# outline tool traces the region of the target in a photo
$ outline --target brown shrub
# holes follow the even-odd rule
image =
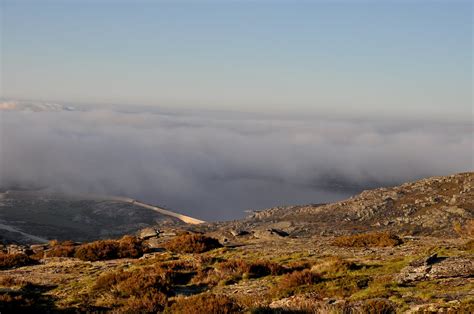
[[[335,238],[332,244],[336,246],[345,247],[391,247],[396,246],[403,243],[403,242],[398,236],[391,234],[383,232],[373,232],[375,233],[354,234],[356,235],[343,236]]]
[[[182,314],[219,314],[236,313],[241,311],[241,309],[235,301],[224,295],[217,295],[208,293],[201,294],[186,298],[181,298],[177,300],[172,306],[166,309],[165,313]]]
[[[44,257],[74,257],[75,253],[75,246],[74,242],[70,241],[59,242],[55,240],[51,241],[50,242],[50,246],[51,248],[45,251],[44,252]]]
[[[118,241],[118,250],[117,254],[119,258],[136,258],[141,257],[146,250],[142,242],[142,241],[135,237],[134,236],[126,235]]]
[[[199,234],[185,234],[175,237],[166,243],[165,243],[164,247],[170,251],[177,253],[200,253],[204,252],[221,247],[222,246],[217,239],[216,239]]]
[[[300,271],[295,271],[284,276],[281,279],[279,283],[279,289],[289,289],[299,287],[299,286],[310,285],[317,283],[321,281],[321,277],[314,273],[307,269]]]
[[[396,308],[393,303],[386,299],[368,299],[370,300],[365,300],[360,307],[360,309],[363,313],[372,314],[389,314],[396,313]]]
[[[241,277],[244,276],[248,278],[258,278],[270,275],[280,275],[286,272],[286,268],[277,263],[266,260],[261,260],[250,262],[243,261],[242,259],[235,259],[219,263],[217,266],[217,270],[222,274]]]
[[[85,261],[94,261],[114,259],[118,257],[118,245],[117,241],[111,240],[100,240],[102,241],[97,241],[80,245],[75,252],[75,257]]]
[[[145,251],[145,248],[140,240],[132,236],[125,236],[119,240],[102,240],[83,244],[75,248],[74,256],[82,260],[89,261],[107,260],[119,258],[136,258],[142,256]]]
[[[14,268],[36,264],[37,262],[29,257],[25,254],[21,253],[10,254],[0,253],[0,270]]]
[[[124,306],[122,310],[127,313],[155,313],[163,311],[164,307],[167,303],[167,297],[164,293],[158,292],[146,292],[145,294],[139,297],[134,297],[136,296],[131,297],[126,301]]]
[[[133,313],[144,313],[162,311],[166,305],[167,299],[167,294],[170,293],[170,288],[173,278],[173,272],[165,269],[160,269],[156,267],[146,267],[138,270],[130,271],[125,271],[121,270],[104,274],[97,279],[91,291],[91,296],[108,294],[112,297],[108,299],[111,301],[110,306],[118,306],[122,311]]]

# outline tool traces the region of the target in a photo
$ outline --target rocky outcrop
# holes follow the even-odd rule
[[[435,254],[427,258],[413,262],[408,266],[404,268],[396,278],[396,281],[400,284],[406,284],[411,282],[437,279],[461,277],[465,278],[474,276],[474,261],[472,258],[458,257],[439,257]]]
[[[337,235],[370,230],[388,231],[403,235],[423,235],[449,237],[466,236],[469,232],[465,226],[474,225],[474,172],[469,172],[443,177],[433,177],[403,184],[399,186],[364,191],[358,195],[343,201],[325,205],[317,204],[298,206],[277,207],[262,211],[255,212],[235,228],[270,228],[277,223],[291,221],[291,234],[297,236],[304,236],[320,234],[329,235]]]

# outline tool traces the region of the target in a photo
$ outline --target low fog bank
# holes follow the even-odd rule
[[[76,193],[88,193],[126,196],[161,205],[201,219],[214,220],[241,218],[245,209],[259,209],[279,205],[329,202],[345,198],[367,188],[392,185],[424,177],[472,170],[473,150],[472,125],[468,123],[409,122],[355,119],[326,119],[314,117],[284,117],[244,114],[203,113],[137,112],[107,108],[74,110],[70,107],[62,110],[16,110],[0,110],[0,180],[0,187],[37,187]]]

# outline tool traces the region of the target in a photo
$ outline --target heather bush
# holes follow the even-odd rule
[[[43,252],[44,257],[74,257],[76,249],[75,244],[74,242],[70,241],[59,242],[55,240],[49,242],[50,249],[47,250]]]
[[[360,309],[361,313],[374,314],[392,314],[396,313],[396,308],[393,303],[386,299],[368,299],[370,300],[365,300],[360,307]]]
[[[136,258],[142,256],[146,250],[141,241],[135,237],[131,236],[125,236],[119,240],[102,240],[83,244],[75,248],[74,256],[82,260],[89,261],[109,260],[119,258]]]
[[[0,270],[14,268],[36,264],[37,262],[29,257],[25,254],[21,253],[9,254],[4,253],[0,253]]]
[[[332,244],[336,246],[345,247],[391,247],[399,245],[403,243],[399,237],[395,235],[383,232],[373,232],[375,233],[354,234],[356,235],[343,236],[335,238]]]
[[[222,246],[217,239],[216,239],[199,234],[184,234],[175,237],[169,241],[164,245],[167,250],[177,253],[202,253],[214,249],[218,248]]]
[[[306,269],[301,271],[295,271],[291,273],[284,275],[281,279],[279,283],[279,288],[283,290],[295,288],[300,286],[309,285],[315,284],[321,281],[321,277],[313,272]]]
[[[125,271],[121,270],[104,274],[97,279],[91,291],[91,297],[109,295],[110,306],[114,306],[126,312],[135,313],[145,313],[162,311],[166,305],[167,299],[173,280],[173,271],[156,267],[146,267],[137,270],[129,271]]]

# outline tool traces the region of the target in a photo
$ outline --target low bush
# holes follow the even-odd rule
[[[43,256],[46,257],[74,257],[76,249],[75,244],[74,242],[70,241],[59,242],[55,240],[49,242],[50,249],[44,251]]]
[[[301,271],[295,271],[291,273],[284,275],[281,279],[279,283],[279,288],[284,290],[287,289],[295,288],[300,286],[309,285],[315,284],[321,281],[321,277],[313,272],[306,269]]]
[[[343,247],[391,247],[399,245],[404,242],[397,236],[389,233],[381,232],[375,232],[373,233],[367,233],[351,235],[347,236],[343,236],[335,238],[332,244],[336,246]]]
[[[396,308],[392,302],[386,299],[370,299],[363,301],[363,302],[360,307],[360,311],[363,313],[372,314],[392,314],[396,313]]]
[[[125,271],[121,270],[104,274],[97,279],[91,291],[90,297],[109,295],[110,306],[117,307],[126,312],[135,313],[145,313],[162,311],[167,303],[167,296],[170,292],[170,288],[173,282],[173,271],[156,267],[146,267],[132,271]]]
[[[164,247],[168,250],[177,253],[202,253],[214,249],[222,247],[218,240],[216,239],[199,234],[184,234],[175,237],[166,243],[165,243]]]
[[[186,298],[181,298],[177,299],[175,303],[170,307],[165,310],[165,313],[182,314],[224,314],[241,312],[240,306],[234,301],[228,297],[224,295],[217,295],[209,293],[204,293],[193,296]]]
[[[4,253],[0,253],[0,270],[14,268],[36,264],[37,262],[29,257],[25,254],[21,253],[9,254]]]
[[[249,262],[244,261],[240,259],[234,259],[219,263],[216,268],[218,272],[225,276],[241,277],[254,278],[258,278],[270,275],[280,275],[286,272],[286,268],[277,263],[265,260],[261,260]]]
[[[75,248],[74,256],[82,260],[89,261],[109,260],[119,258],[137,258],[143,255],[146,249],[140,240],[132,236],[125,236],[119,240],[102,240],[83,244]]]

